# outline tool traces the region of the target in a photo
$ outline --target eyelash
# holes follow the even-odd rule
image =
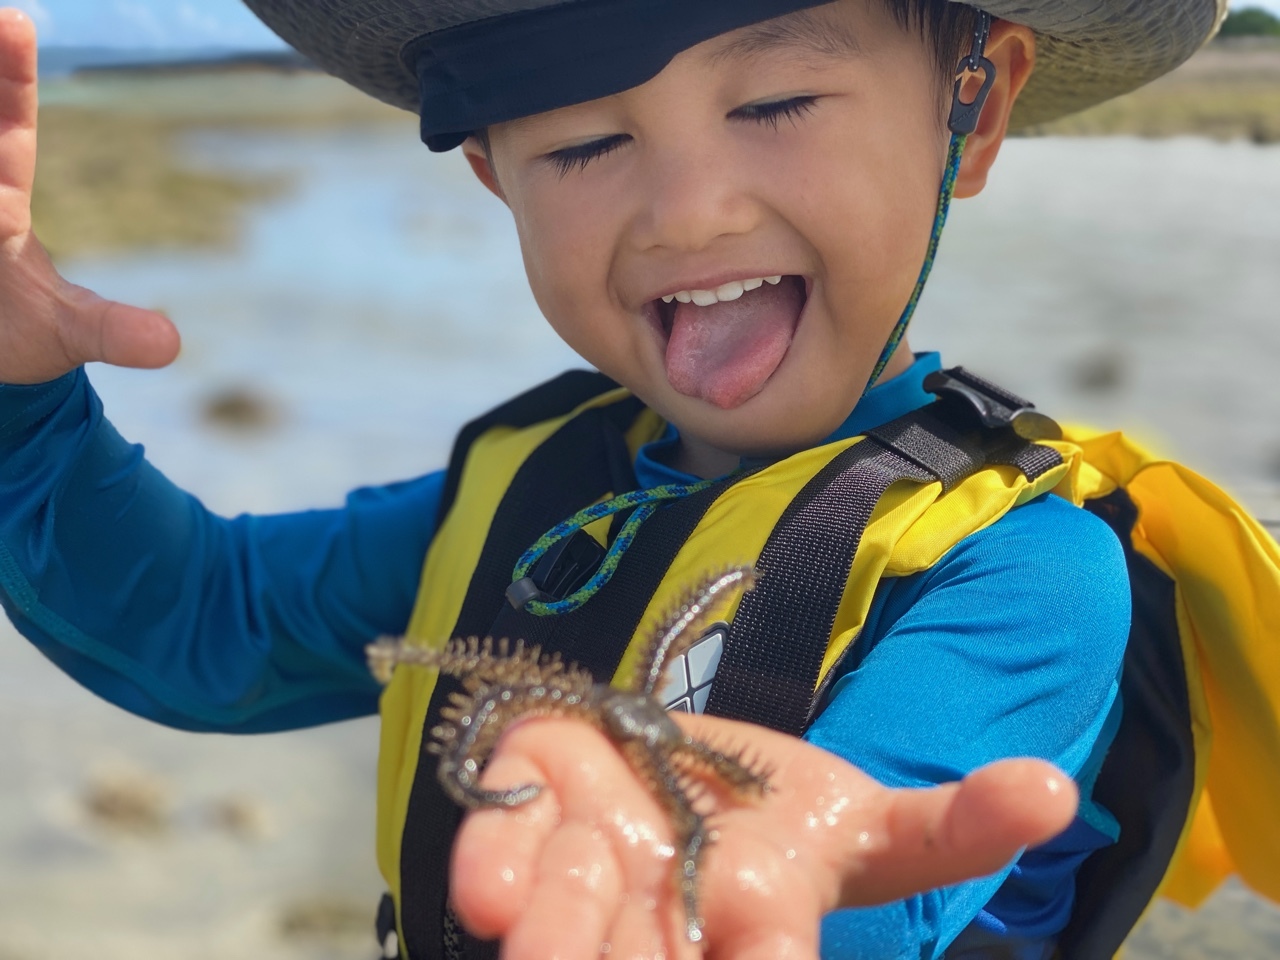
[[[819,98],[815,96],[798,96],[786,100],[742,106],[729,113],[730,118],[746,120],[766,125],[776,131],[783,120],[789,120],[793,125],[813,111]],[[620,134],[559,150],[546,155],[545,160],[551,164],[561,179],[575,170],[585,169],[593,160],[600,159],[620,149],[632,139],[629,135]]]
[[[776,131],[783,119],[788,120],[794,126],[798,121],[812,112],[819,98],[815,96],[797,96],[785,100],[742,106],[732,112],[729,116],[750,120],[767,125]]]
[[[566,148],[547,154],[545,159],[552,164],[559,177],[563,178],[575,169],[582,170],[593,160],[605,157],[618,150],[632,139],[629,135],[619,134],[605,138]]]

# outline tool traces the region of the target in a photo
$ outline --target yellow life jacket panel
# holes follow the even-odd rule
[[[748,562],[765,572],[757,591],[722,611],[729,630],[706,709],[800,733],[811,719],[827,679],[858,637],[879,581],[926,571],[961,540],[1050,490],[1094,511],[1111,525],[1125,545],[1134,587],[1135,621],[1122,681],[1126,717],[1093,793],[1121,821],[1121,842],[1087,860],[1078,879],[1078,907],[1060,941],[1063,956],[1109,956],[1160,890],[1189,899],[1227,862],[1220,819],[1211,818],[1208,792],[1223,800],[1240,786],[1236,763],[1214,781],[1208,759],[1209,714],[1197,638],[1221,627],[1258,627],[1244,611],[1224,612],[1205,588],[1187,589],[1167,561],[1174,552],[1164,526],[1152,537],[1147,518],[1162,495],[1160,465],[1112,434],[1028,443],[1018,433],[1043,436],[1052,425],[1018,398],[957,369],[932,376],[939,403],[856,439],[830,444],[733,477],[660,510],[645,523],[609,583],[581,609],[556,617],[535,617],[504,602],[517,558],[548,529],[586,505],[635,487],[632,463],[640,446],[660,436],[664,423],[599,374],[569,373],[464,428],[451,462],[438,532],[429,551],[409,638],[435,646],[456,635],[515,636],[541,643],[602,677],[629,673],[637,642],[708,571]],[[448,913],[444,874],[460,813],[439,788],[421,746],[454,682],[422,669],[398,670],[384,696],[377,855],[397,910],[384,903],[379,929],[413,957],[494,957],[494,948],[467,937]],[[1254,577],[1247,597],[1274,628],[1280,590],[1274,542],[1219,493],[1210,510],[1246,532],[1258,554],[1240,562]],[[1220,670],[1233,692],[1244,686],[1256,696],[1230,714],[1250,722],[1269,707],[1269,727],[1245,760],[1277,763],[1277,671],[1270,685],[1246,682],[1262,653],[1232,657]],[[601,553],[584,535],[543,571],[568,592]],[[1268,634],[1228,635],[1226,645],[1265,645]],[[1275,879],[1266,871],[1241,872],[1254,885]],[[607,521],[589,531],[599,540],[608,539]]]

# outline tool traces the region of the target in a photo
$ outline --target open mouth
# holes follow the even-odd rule
[[[650,316],[664,338],[666,375],[673,388],[684,395],[699,398],[725,410],[736,408],[760,392],[787,354],[809,298],[809,286],[805,278],[794,274],[729,282],[714,290],[679,291],[650,302]]]

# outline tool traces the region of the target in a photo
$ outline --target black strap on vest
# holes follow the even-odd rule
[[[846,449],[813,478],[789,506],[767,540],[757,565],[761,577],[755,589],[740,602],[706,707],[708,713],[761,724],[799,737],[808,728],[821,701],[820,673],[856,552],[875,508],[886,491],[898,481],[941,482],[944,493],[991,462],[1017,465],[1032,480],[1063,461],[1054,449],[1037,446],[1013,432],[1014,419],[1031,405],[957,369],[926,379],[926,386],[943,396],[938,402],[869,432],[865,440]]]
[[[589,411],[568,421],[530,456],[516,474],[499,507],[454,630],[455,636],[486,635],[513,567],[521,552],[555,523],[612,489],[635,484],[626,448],[614,418],[630,421],[638,412],[639,404],[631,402]],[[412,788],[401,848],[401,887],[400,924],[404,939],[403,950],[415,960],[440,956],[445,931],[457,927],[447,908],[446,869],[461,812],[443,793],[431,771],[434,764],[424,754]],[[565,413],[561,403],[578,406],[586,389],[609,389],[609,385],[566,374],[544,387],[549,399],[537,390],[525,397],[535,413],[518,412],[529,423]],[[500,409],[469,426],[460,437],[450,469],[450,478],[459,477],[471,442],[516,410]],[[423,739],[426,743],[450,694],[461,687],[455,678],[441,676],[438,681],[425,720]],[[463,956],[497,956],[488,947],[463,935]],[[458,487],[456,478],[445,494],[450,502]]]
[[[456,438],[450,459],[439,509],[438,522],[442,523],[455,499],[469,450],[476,440],[487,431],[497,426],[526,427],[564,415],[584,403],[619,386],[616,382],[598,372],[583,370],[570,370],[518,396],[465,425]]]
[[[907,477],[928,483],[932,476],[886,448],[865,440],[835,458],[809,482],[784,513],[767,541],[756,566],[761,576],[756,588],[743,599],[734,618],[706,708],[710,714],[762,724],[799,736],[809,723],[817,680],[854,554],[876,503],[890,484]]]
[[[764,577],[739,608],[711,695],[708,712],[752,721],[798,734],[807,726],[816,703],[815,684],[852,562],[865,527],[885,490],[898,480],[941,481],[946,491],[987,463],[1012,463],[1033,478],[1062,461],[1052,449],[1035,447],[1012,426],[1031,406],[956,369],[927,378],[925,387],[943,396],[939,402],[872,432],[868,439],[842,452],[811,480],[784,513],[758,561]],[[549,528],[605,494],[634,489],[635,481],[623,434],[641,408],[629,399],[575,416],[536,450],[520,468],[497,510],[453,633],[519,637],[582,665],[598,677],[611,677],[671,562],[709,508],[744,472],[660,510],[642,526],[610,582],[584,607],[557,617],[537,617],[506,604],[505,593],[518,557]],[[496,947],[463,933],[447,909],[447,862],[461,812],[443,793],[424,759],[412,788],[402,843],[400,925],[409,957],[484,960],[498,956]],[[470,444],[486,430],[501,424],[527,425],[557,416],[615,385],[600,375],[569,373],[470,424],[461,434],[450,466],[443,510],[451,506]],[[440,677],[424,725],[424,741],[457,681]]]

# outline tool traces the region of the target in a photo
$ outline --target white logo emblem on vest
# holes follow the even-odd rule
[[[672,661],[666,671],[664,684],[656,697],[668,711],[674,711],[699,714],[704,713],[713,680],[722,657],[728,627],[724,624],[716,624],[683,655]]]

